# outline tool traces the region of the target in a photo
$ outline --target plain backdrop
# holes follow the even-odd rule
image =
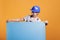
[[[27,15],[31,14],[30,8],[31,10],[32,6],[36,5],[40,6],[41,10],[40,14],[39,15],[39,19],[40,17],[42,21],[48,20],[48,26],[46,26],[46,39],[49,40],[60,40],[60,0],[0,0],[0,40],[6,40],[6,20],[16,18],[21,18]]]

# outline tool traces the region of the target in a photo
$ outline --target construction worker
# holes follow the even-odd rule
[[[38,16],[38,15],[40,12],[40,7],[38,6],[33,6],[31,9],[32,15],[29,15],[23,18],[14,19],[10,19],[6,21],[9,22],[19,22],[23,21],[28,22],[40,22],[41,20]],[[45,21],[45,25],[49,24],[48,23],[48,21]]]

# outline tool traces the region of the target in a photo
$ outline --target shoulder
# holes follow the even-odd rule
[[[31,16],[29,15],[28,15],[24,17],[26,17],[27,18]]]
[[[26,19],[30,18],[30,15],[28,15],[23,18]]]

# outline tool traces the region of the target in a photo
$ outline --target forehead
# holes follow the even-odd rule
[[[39,14],[37,13],[32,13],[35,14]]]

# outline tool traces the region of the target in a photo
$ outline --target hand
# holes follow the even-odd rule
[[[8,23],[10,21],[7,20],[6,22]]]
[[[11,22],[11,20],[7,20],[6,22],[9,23],[7,22]]]
[[[46,27],[48,25],[48,21],[46,19],[45,23]]]

